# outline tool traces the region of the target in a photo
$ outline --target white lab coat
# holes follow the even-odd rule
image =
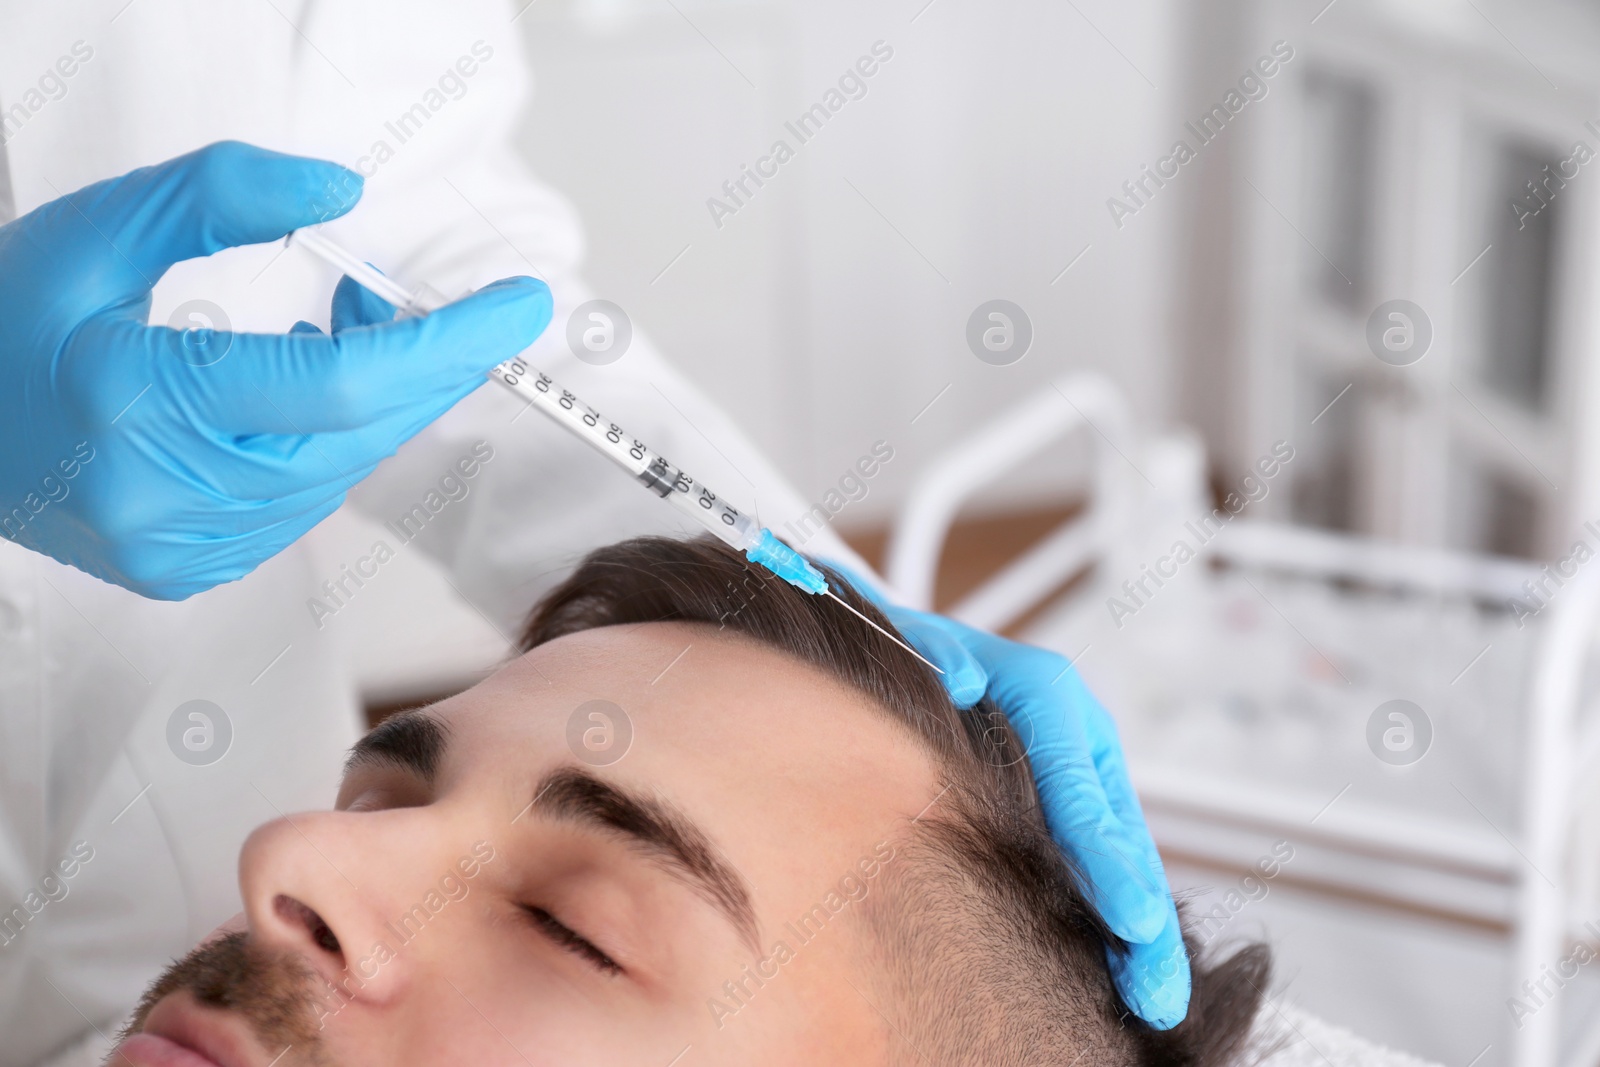
[[[539,273],[556,293],[555,323],[533,351],[533,361],[674,460],[778,526],[806,506],[739,431],[637,334],[624,359],[602,369],[578,363],[565,349],[566,314],[589,295],[574,273],[583,242],[573,211],[559,195],[535,183],[507,143],[530,86],[511,3],[500,0],[276,0],[270,3],[217,3],[212,0],[0,0],[0,110],[40,100],[6,143],[19,213],[86,184],[229,137],[372,170],[361,206],[334,225],[343,244],[408,282],[426,282],[450,296],[502,275]],[[326,575],[298,545],[241,581],[175,604],[150,602],[0,540],[0,916],[19,903],[83,841],[94,853],[8,944],[0,944],[0,1067],[43,1062],[120,1019],[156,970],[238,907],[235,867],[240,840],[262,820],[330,803],[341,754],[359,730],[355,693],[332,626],[318,629],[307,604]],[[382,521],[404,514],[480,439],[496,449],[465,500],[450,505],[414,545],[437,556],[461,592],[506,630],[583,550],[635,532],[676,529],[674,515],[614,469],[498,387],[486,386],[383,464],[350,501]],[[239,329],[283,330],[299,317],[325,325],[335,273],[293,250],[258,246],[178,267],[157,288],[152,322],[192,296],[216,301]],[[235,734],[226,757],[205,768],[180,763],[166,746],[167,718],[190,699],[212,700],[228,714]],[[413,109],[479,41],[494,53],[402,144],[389,125]],[[75,46],[93,54],[59,83],[45,77]],[[828,530],[806,549],[853,559]],[[379,141],[394,154],[374,168]]]

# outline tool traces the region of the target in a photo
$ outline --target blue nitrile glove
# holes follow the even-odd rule
[[[1025,745],[1052,836],[1085,874],[1095,905],[1115,934],[1129,944],[1128,953],[1107,952],[1111,972],[1125,1004],[1156,1029],[1170,1029],[1185,1018],[1190,994],[1190,972],[1176,910],[1161,861],[1128,776],[1114,722],[1065,657],[989,634],[944,617],[889,604],[868,584],[843,571],[859,591],[874,600],[911,644],[943,671],[942,681],[956,705],[968,708],[987,694],[1006,715]]]
[[[177,159],[86,187],[0,228],[0,490],[0,535],[151,598],[180,599],[251,572],[324,518],[378,462],[482,383],[487,370],[532,344],[552,318],[552,299],[544,283],[526,278],[503,280],[425,317],[380,325],[269,336],[146,325],[152,286],[172,264],[233,246],[271,241],[349,210],[361,193],[361,178],[336,164],[274,153],[239,143],[219,143]]]

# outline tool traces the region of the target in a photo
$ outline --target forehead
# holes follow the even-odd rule
[[[784,915],[797,906],[807,907],[882,842],[898,835],[941,790],[930,756],[885,708],[807,664],[750,640],[703,624],[653,623],[591,630],[561,638],[521,656],[479,686],[432,709],[450,727],[451,753],[440,779],[441,790],[490,786],[517,798],[519,789],[559,763],[583,763],[606,780],[660,796],[700,825],[751,884],[757,915]]]

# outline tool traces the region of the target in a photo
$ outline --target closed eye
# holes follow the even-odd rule
[[[623,973],[621,966],[586,939],[558,920],[544,908],[530,905],[522,905],[523,910],[527,913],[534,925],[557,945],[581,957],[604,974],[610,976]]]

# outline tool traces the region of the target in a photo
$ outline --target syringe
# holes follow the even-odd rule
[[[826,595],[939,673],[943,672],[905,643],[832,593],[823,575],[805,557],[779,540],[767,529],[681,470],[519,356],[497,365],[488,375],[632,474],[643,485],[751,560],[807,593]],[[395,306],[402,315],[424,315],[450,302],[432,291],[412,292],[315,231],[303,229],[289,233],[286,244],[300,247],[331,264],[368,291]]]

